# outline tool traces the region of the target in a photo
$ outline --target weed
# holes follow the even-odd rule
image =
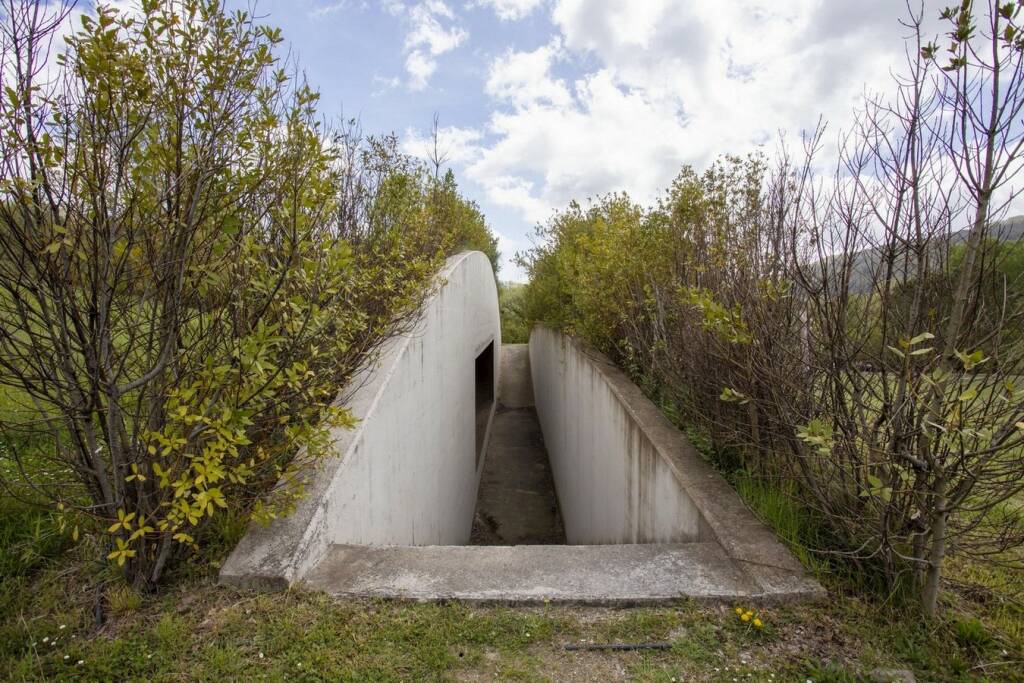
[[[109,608],[114,614],[122,615],[138,610],[142,604],[142,598],[139,593],[129,586],[121,584],[107,589],[105,596]]]

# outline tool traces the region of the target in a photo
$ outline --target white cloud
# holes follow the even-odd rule
[[[405,66],[410,90],[419,91],[425,89],[437,68],[437,58],[461,45],[469,36],[468,32],[455,23],[457,19],[451,8],[441,0],[427,0],[409,5],[392,0],[386,0],[384,7],[390,14],[402,17],[409,27],[403,45],[406,53]]]
[[[502,21],[514,21],[522,19],[529,15],[542,4],[545,0],[477,0],[472,6],[489,6]]]
[[[444,127],[438,129],[436,151],[433,137],[411,128],[407,130],[402,142],[403,151],[426,160],[433,159],[436,153],[444,165],[459,164],[464,164],[477,159],[481,151],[479,144],[483,136],[482,132],[473,128]]]
[[[891,91],[889,70],[902,60],[905,29],[898,22],[901,9],[889,0],[865,0],[855,8],[821,0],[740,0],[728,4],[715,0],[555,0],[551,15],[558,34],[546,45],[529,52],[505,52],[492,60],[485,88],[494,105],[489,117],[487,141],[466,170],[468,177],[484,187],[490,202],[517,209],[525,221],[544,220],[552,207],[562,207],[570,200],[623,189],[646,204],[668,185],[684,163],[702,168],[720,154],[749,152],[786,130],[791,140],[825,116],[834,129],[848,125],[864,86]],[[576,68],[573,78],[558,74]]]
[[[556,207],[537,197],[534,184],[530,181],[521,177],[509,175],[488,175],[471,174],[472,179],[475,175],[478,182],[482,181],[486,188],[489,199],[496,204],[514,208],[520,211],[526,220],[533,224],[545,221]]]
[[[560,57],[562,50],[560,41],[556,40],[531,52],[515,52],[509,50],[495,60],[491,67],[485,89],[487,94],[500,101],[522,108],[537,104],[548,104],[560,107],[570,105],[572,98],[564,81],[552,78],[550,72],[554,62]]]
[[[553,208],[562,206],[573,198],[583,198],[615,190],[625,190],[644,199],[652,198],[654,190],[663,187],[693,151],[685,136],[678,135],[683,126],[682,112],[672,100],[652,98],[644,91],[622,89],[607,71],[602,70],[576,82],[573,101],[565,106],[529,104],[509,112],[497,112],[491,119],[491,131],[497,141],[481,151],[480,158],[467,169],[468,176],[486,187],[490,200],[505,206],[518,207],[526,220],[533,222],[545,219]],[[536,184],[528,178],[539,178]]]
[[[317,4],[308,11],[307,15],[313,19],[321,19],[341,11],[350,7],[350,0],[337,0],[323,4]]]

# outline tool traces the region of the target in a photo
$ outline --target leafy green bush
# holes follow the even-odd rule
[[[502,342],[508,344],[528,343],[530,330],[526,321],[524,308],[525,302],[525,285],[512,282],[499,283],[498,293],[501,322]]]
[[[354,370],[388,337],[410,325],[445,255],[468,246],[498,255],[479,208],[459,195],[453,175],[431,176],[422,164],[397,153],[392,138],[366,140],[326,129],[317,110],[318,93],[286,71],[275,50],[281,32],[258,24],[248,12],[227,12],[219,0],[144,0],[135,14],[100,6],[69,39],[53,82],[13,66],[43,59],[42,49],[62,18],[60,6],[12,5],[3,36],[6,93],[0,111],[0,297],[0,383],[17,391],[20,406],[0,418],[11,467],[2,473],[31,485],[34,502],[51,501],[60,515],[58,526],[71,537],[98,531],[110,540],[105,552],[138,589],[158,582],[169,563],[196,548],[204,530],[223,511],[264,521],[287,513],[303,493],[305,472],[329,453],[331,428],[352,426],[354,417],[334,399]],[[41,477],[40,461],[65,473],[61,478]]]
[[[826,526],[821,549],[844,559],[894,595],[911,585],[927,615],[937,613],[944,560],[952,551],[983,561],[996,557],[1021,571],[1024,525],[1006,510],[1024,497],[1024,387],[1022,270],[1018,245],[991,242],[1000,208],[991,199],[1006,190],[1022,148],[999,137],[1013,116],[994,104],[1024,93],[1024,43],[1019,38],[1019,6],[977,8],[967,3],[944,11],[941,19],[953,26],[952,64],[939,65],[933,48],[909,51],[913,57],[892,98],[866,100],[833,177],[816,177],[814,156],[823,131],[809,137],[806,156],[795,164],[784,147],[770,172],[762,157],[724,157],[701,173],[685,167],[656,206],[644,210],[622,195],[608,195],[584,208],[574,202],[539,230],[541,244],[521,260],[530,275],[525,316],[581,336],[621,364],[684,423],[696,424],[711,435],[714,455],[738,454],[737,468],[791,491]],[[785,534],[795,521],[762,490],[747,489]],[[969,159],[985,159],[986,171],[953,172]],[[976,20],[1000,29],[984,34],[972,30]],[[922,39],[920,13],[906,19]],[[954,142],[945,136],[946,126],[963,131]]]

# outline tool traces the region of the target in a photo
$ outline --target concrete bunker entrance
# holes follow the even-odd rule
[[[494,342],[492,339],[476,357],[474,363],[475,451],[475,463],[478,467],[484,454],[484,446],[489,422],[494,405],[495,395],[494,388],[497,371],[495,364]]]
[[[604,357],[562,333],[542,327],[532,330],[529,345],[502,345],[494,275],[486,256],[472,251],[452,258],[439,276],[444,285],[427,304],[417,333],[394,339],[356,381],[350,404],[360,424],[333,434],[338,455],[309,477],[306,496],[294,513],[266,527],[252,527],[222,567],[221,582],[282,587],[298,582],[341,596],[513,603],[562,602],[625,605],[673,601],[683,596],[717,600],[819,598],[824,594],[787,549],[752,515],[726,481],[702,460],[685,438],[620,370]]]
[[[495,546],[545,545],[646,545],[696,543],[711,537],[701,513],[644,429],[622,404],[622,399],[581,347],[566,345],[561,335],[539,328],[531,344],[504,345],[501,350],[498,396],[477,496],[470,545]]]

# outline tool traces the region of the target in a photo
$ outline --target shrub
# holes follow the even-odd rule
[[[576,333],[613,356],[667,406],[679,409],[711,435],[717,453],[740,453],[739,466],[763,482],[782,482],[827,529],[821,551],[879,573],[890,590],[913,585],[927,614],[935,613],[944,560],[953,549],[982,559],[1018,549],[1024,537],[1018,517],[1005,509],[1024,492],[1024,394],[1018,382],[1024,363],[1019,331],[1024,314],[1018,252],[1012,245],[992,246],[1001,195],[1020,161],[1020,135],[1012,122],[1024,105],[1024,52],[1017,6],[991,7],[981,19],[967,2],[942,13],[953,29],[949,63],[942,63],[920,33],[921,15],[908,17],[922,49],[913,48],[892,102],[867,100],[853,131],[845,137],[835,177],[820,179],[813,173],[822,130],[808,138],[806,158],[795,164],[784,148],[771,170],[761,157],[725,157],[701,174],[684,168],[658,206],[644,211],[619,194],[604,197],[585,209],[574,203],[539,230],[543,242],[522,260],[531,276],[526,317]],[[1022,557],[1012,554],[1000,558],[1019,567]]]
[[[302,493],[305,472],[329,453],[330,429],[352,426],[354,417],[335,398],[348,377],[389,337],[410,323],[444,255],[466,245],[495,249],[479,209],[460,197],[452,175],[437,180],[386,140],[331,133],[319,118],[317,93],[287,71],[275,52],[281,32],[258,24],[248,12],[227,12],[218,0],[143,0],[134,14],[100,6],[68,40],[54,79],[46,79],[47,47],[67,8],[12,2],[2,28],[5,93],[0,109],[0,382],[21,397],[19,409],[0,418],[13,469],[34,501],[54,502],[68,535],[96,531],[108,536],[107,554],[138,590],[159,581],[167,564],[196,546],[203,530],[222,509],[265,521],[288,512]],[[40,477],[40,459],[59,476]]]

